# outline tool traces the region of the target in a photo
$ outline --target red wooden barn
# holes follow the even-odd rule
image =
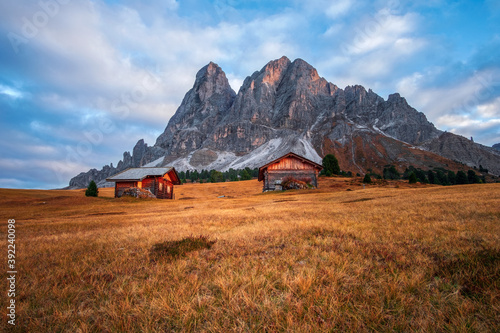
[[[172,167],[142,167],[140,168],[130,168],[119,173],[107,179],[108,182],[115,182],[115,197],[121,197],[124,191],[130,188],[134,187],[148,190],[158,198],[161,199],[173,199],[174,185],[181,185],[177,171]]]
[[[314,187],[318,187],[317,181],[319,172],[324,168],[322,166],[310,160],[291,152],[259,168],[258,181],[264,181],[263,191],[276,190],[281,190],[281,182],[286,177],[291,177],[298,180],[309,179]]]

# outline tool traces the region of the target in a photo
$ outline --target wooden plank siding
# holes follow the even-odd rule
[[[305,169],[301,170],[295,169],[284,169],[282,170],[271,170],[267,171],[265,175],[264,186],[264,190],[274,190],[275,188],[276,181],[280,181],[289,176],[293,177],[294,179],[301,180],[309,178],[311,179],[311,184],[316,187],[318,187],[317,181],[318,173],[315,169]]]
[[[293,153],[288,153],[280,158],[269,163],[259,169],[259,180],[263,180],[263,191],[276,190],[276,182],[281,182],[284,178],[289,177],[299,180],[303,180],[310,178],[312,186],[318,187],[317,179],[322,166],[314,162]]]
[[[137,187],[137,182],[131,181],[127,182],[116,182],[115,185],[115,197],[121,197],[124,191],[132,187]]]
[[[142,180],[142,188],[150,190],[158,199],[173,199],[173,183],[166,177],[148,177]]]
[[[174,199],[174,185],[181,185],[181,182],[177,173],[173,167],[145,167],[143,168],[130,168],[111,177],[106,180],[115,182],[115,197],[121,197],[126,189],[135,187],[150,191],[153,194],[159,199]]]

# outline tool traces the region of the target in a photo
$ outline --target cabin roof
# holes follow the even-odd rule
[[[271,165],[275,163],[277,163],[281,160],[285,158],[292,157],[297,159],[304,163],[310,164],[311,165],[315,168],[317,168],[320,172],[323,168],[323,166],[308,159],[292,152],[290,152],[270,162],[259,168],[259,172],[258,179],[260,181],[264,180],[264,171]]]
[[[172,183],[176,184],[176,183],[180,184],[179,179],[177,173],[173,167],[143,167],[139,168],[130,168],[123,171],[113,176],[106,179],[106,181],[112,182],[127,181],[141,181],[148,177],[162,177],[169,172],[174,171],[175,176],[177,179]]]

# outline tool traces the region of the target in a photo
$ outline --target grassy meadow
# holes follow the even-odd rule
[[[0,190],[0,206],[3,260],[7,263],[7,219],[16,219],[16,327],[7,324],[7,282],[3,283],[0,330],[15,332],[238,332],[400,331],[498,332],[500,326],[500,184],[469,185],[446,187],[398,182],[381,182],[363,187],[357,178],[321,178],[318,190],[261,193],[261,184],[255,180],[229,183],[181,185],[175,187],[176,200],[113,198],[113,189],[101,189],[99,198],[86,198],[83,191]],[[190,236],[206,241],[205,245],[169,256],[165,251]],[[6,281],[5,268],[0,274],[1,280]]]

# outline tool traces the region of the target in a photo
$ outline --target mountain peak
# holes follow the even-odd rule
[[[264,74],[262,80],[263,83],[267,83],[273,85],[277,83],[281,79],[282,75],[287,69],[291,62],[285,55],[279,59],[271,61],[260,71]]]
[[[464,168],[453,160],[472,166],[480,164],[495,174],[500,174],[500,156],[498,151],[478,145],[452,135],[443,135],[427,119],[424,114],[411,107],[404,98],[397,93],[390,95],[386,101],[374,92],[359,85],[350,86],[340,89],[319,76],[315,68],[300,58],[293,61],[284,56],[269,62],[259,71],[246,78],[237,95],[231,88],[224,72],[216,63],[210,62],[198,71],[193,88],[187,92],[181,104],[154,146],[148,146],[143,140],[139,140],[133,150],[133,154],[126,152],[116,168],[108,166],[99,171],[91,170],[72,179],[70,185],[85,187],[91,179],[102,182],[109,176],[128,167],[171,165],[179,170],[206,169],[226,170],[230,168],[258,167],[290,151],[300,152],[309,159],[320,161],[322,156],[329,153],[337,154],[342,170],[363,173],[370,169],[381,171],[382,166],[390,164],[395,165],[401,170],[411,165],[425,169],[439,167],[457,169]]]
[[[230,85],[224,71],[215,63],[211,61],[211,62],[199,70],[196,76],[196,79],[193,88],[198,94],[201,100],[203,101],[208,98],[209,98],[214,94],[223,94],[236,95],[230,86]]]
[[[196,75],[196,81],[203,79],[204,77],[208,77],[216,75],[216,76],[219,75],[223,74],[225,77],[225,74],[223,70],[215,63],[211,61],[206,65],[199,70]]]

